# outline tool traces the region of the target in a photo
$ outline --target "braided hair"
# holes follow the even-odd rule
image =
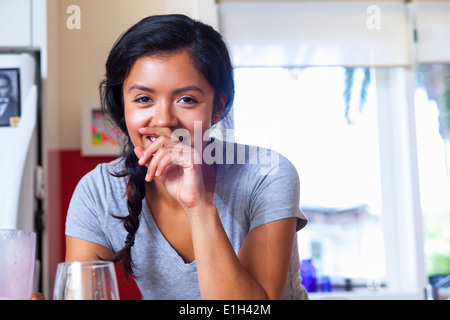
[[[160,54],[187,52],[193,65],[208,81],[215,90],[215,103],[221,93],[227,94],[227,101],[223,111],[221,119],[226,117],[234,98],[234,88],[233,71],[228,51],[221,35],[210,26],[194,20],[184,15],[174,14],[151,16],[143,19],[125,32],[114,45],[108,57],[105,67],[106,71],[105,78],[100,84],[99,88],[103,112],[123,132],[122,150],[125,166],[122,171],[111,174],[117,177],[128,177],[126,190],[128,215],[124,217],[115,217],[122,220],[124,227],[128,233],[124,246],[120,251],[116,252],[114,260],[122,263],[126,274],[133,275],[133,263],[131,255],[131,249],[134,244],[135,235],[139,227],[139,217],[142,210],[142,202],[146,195],[145,178],[147,167],[139,165],[126,125],[124,113],[123,85],[135,61],[142,56]]]

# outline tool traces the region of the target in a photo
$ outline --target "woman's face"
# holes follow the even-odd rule
[[[194,68],[187,53],[181,52],[176,54],[149,56],[144,56],[136,60],[128,76],[123,85],[123,90],[126,125],[131,139],[134,146],[146,147],[154,137],[143,136],[138,132],[138,128],[155,127],[162,132],[173,131],[177,129],[185,129],[189,131],[192,145],[194,137],[194,120],[196,124],[197,131],[199,122],[201,121],[202,134],[211,127],[211,122],[217,122],[220,118],[219,111],[213,114],[215,91],[203,75]],[[224,105],[226,101],[222,95],[220,100]],[[222,110],[221,105],[215,110]]]

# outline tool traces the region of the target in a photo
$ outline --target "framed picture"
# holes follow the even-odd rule
[[[20,87],[20,68],[10,68],[6,69],[0,68],[0,126],[17,126],[19,122],[21,114]]]
[[[100,107],[100,102],[96,101],[86,102],[83,105],[82,128],[82,156],[118,156],[120,152],[118,141],[120,138],[121,133],[120,129],[114,127],[106,118]]]

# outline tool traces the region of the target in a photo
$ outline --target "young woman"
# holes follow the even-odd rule
[[[233,72],[228,52],[220,34],[209,26],[182,15],[165,15],[145,18],[127,31],[112,48],[106,64],[106,77],[100,87],[104,110],[123,133],[123,156],[111,163],[102,164],[82,178],[73,195],[66,223],[67,261],[76,261],[102,259],[122,262],[126,271],[134,276],[144,299],[300,299],[306,297],[298,274],[299,264],[295,233],[307,223],[299,208],[299,181],[294,167],[281,155],[275,165],[267,169],[268,153],[245,151],[245,163],[237,161],[238,145],[208,138],[209,128],[225,117],[232,105],[234,94]],[[206,161],[205,154],[216,159],[220,152],[220,161]]]

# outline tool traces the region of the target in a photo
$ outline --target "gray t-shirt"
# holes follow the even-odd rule
[[[226,153],[222,158],[216,157],[216,179],[213,203],[217,208],[223,226],[237,255],[246,236],[252,229],[275,220],[291,217],[297,217],[297,231],[306,226],[306,219],[299,208],[299,180],[297,172],[289,161],[277,153],[246,146],[244,159],[242,151],[245,146],[235,144],[223,143],[223,149]],[[74,192],[69,208],[66,223],[66,235],[96,243],[117,252],[123,247],[127,234],[122,221],[112,216],[128,216],[126,192],[127,177],[121,178],[115,177],[109,174],[123,170],[124,161],[120,158],[110,163],[100,164],[81,179]],[[140,226],[135,236],[135,243],[132,249],[135,279],[144,299],[201,299],[195,261],[186,264],[163,236],[153,218],[145,198],[142,204],[143,210],[140,216]],[[282,299],[303,299],[308,298],[299,278],[299,260],[297,242],[295,238],[286,286]],[[218,143],[216,153],[220,146]]]

